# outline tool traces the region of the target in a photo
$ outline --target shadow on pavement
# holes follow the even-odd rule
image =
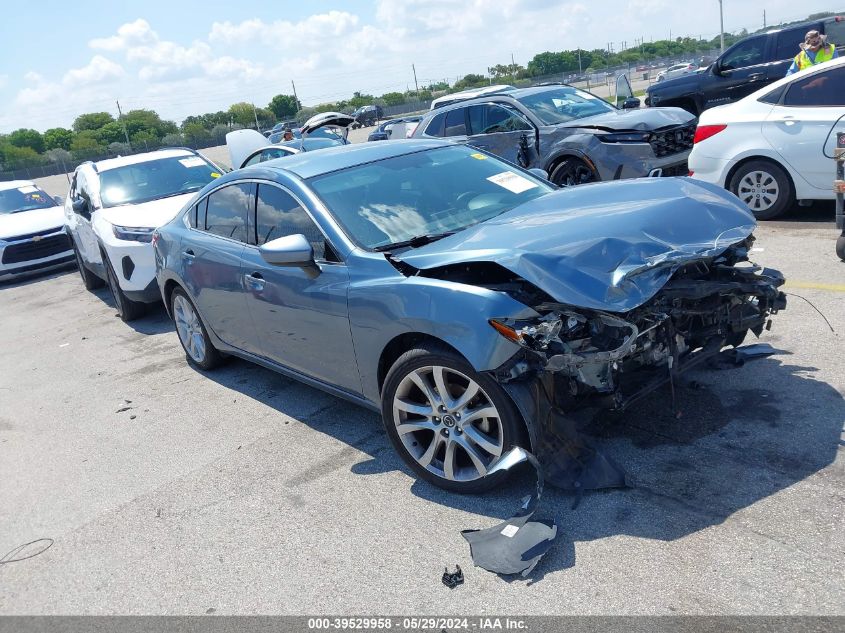
[[[689,375],[699,381],[696,386],[675,387],[680,419],[670,409],[669,391],[659,391],[626,414],[596,416],[587,430],[594,444],[625,468],[634,484],[632,488],[590,492],[581,499],[547,486],[536,517],[556,519],[560,530],[556,544],[532,573],[532,581],[575,564],[574,543],[619,535],[670,541],[721,523],[736,512],[789,487],[826,468],[836,458],[845,411],[845,400],[832,386],[805,375],[814,368],[790,365],[772,357],[747,363],[744,367],[719,371],[704,369]],[[351,466],[351,473],[363,476],[397,470],[412,474],[392,448],[382,428],[379,415],[249,363],[236,360],[220,370],[204,374],[220,384],[255,399],[370,456]],[[533,474],[527,469],[517,472],[503,488],[481,496],[465,496],[449,493],[417,479],[409,490],[419,498],[479,515],[468,520],[463,529],[486,528],[512,515],[533,483]],[[304,470],[296,479],[320,477],[322,470],[347,467],[336,460]]]
[[[72,273],[76,273],[76,266],[75,262],[70,262],[63,267],[45,272],[40,272],[36,271],[31,274],[0,281],[0,290],[16,288],[27,286],[39,283],[43,281],[54,279]]]

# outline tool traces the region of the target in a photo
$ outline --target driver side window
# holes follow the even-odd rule
[[[729,52],[726,55],[721,61],[720,66],[722,70],[730,70],[757,65],[765,62],[764,56],[766,41],[764,38],[753,38],[740,43]]]
[[[467,133],[474,135],[527,130],[531,129],[530,124],[515,113],[499,105],[491,104],[470,106],[469,113],[470,129]]]

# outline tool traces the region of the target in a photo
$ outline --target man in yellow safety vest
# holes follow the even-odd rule
[[[826,43],[826,36],[821,34],[816,30],[812,30],[806,33],[804,42],[800,44],[801,52],[795,56],[792,64],[786,74],[787,76],[815,65],[839,57],[834,45]]]

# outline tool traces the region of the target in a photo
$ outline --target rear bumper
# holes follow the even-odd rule
[[[689,170],[693,172],[691,176],[693,178],[716,185],[720,187],[727,188],[726,177],[734,163],[732,159],[726,159],[712,158],[696,153],[691,154],[689,161]]]
[[[34,263],[22,264],[14,266],[0,266],[0,281],[7,281],[47,272],[71,267],[75,265],[75,257],[71,251],[65,254],[62,254],[41,260]]]

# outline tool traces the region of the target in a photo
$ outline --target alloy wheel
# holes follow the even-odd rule
[[[206,355],[206,348],[205,339],[201,323],[193,307],[185,297],[177,295],[173,301],[175,323],[179,338],[190,357],[197,363],[202,363]]]
[[[755,170],[742,177],[737,187],[737,196],[753,211],[766,211],[776,204],[780,193],[777,181],[773,175],[765,171]]]
[[[395,428],[404,447],[420,466],[435,475],[450,481],[471,481],[486,476],[489,466],[503,453],[504,433],[500,414],[490,398],[476,382],[460,372],[443,366],[428,366],[413,370],[404,377],[396,390],[392,405]]]

